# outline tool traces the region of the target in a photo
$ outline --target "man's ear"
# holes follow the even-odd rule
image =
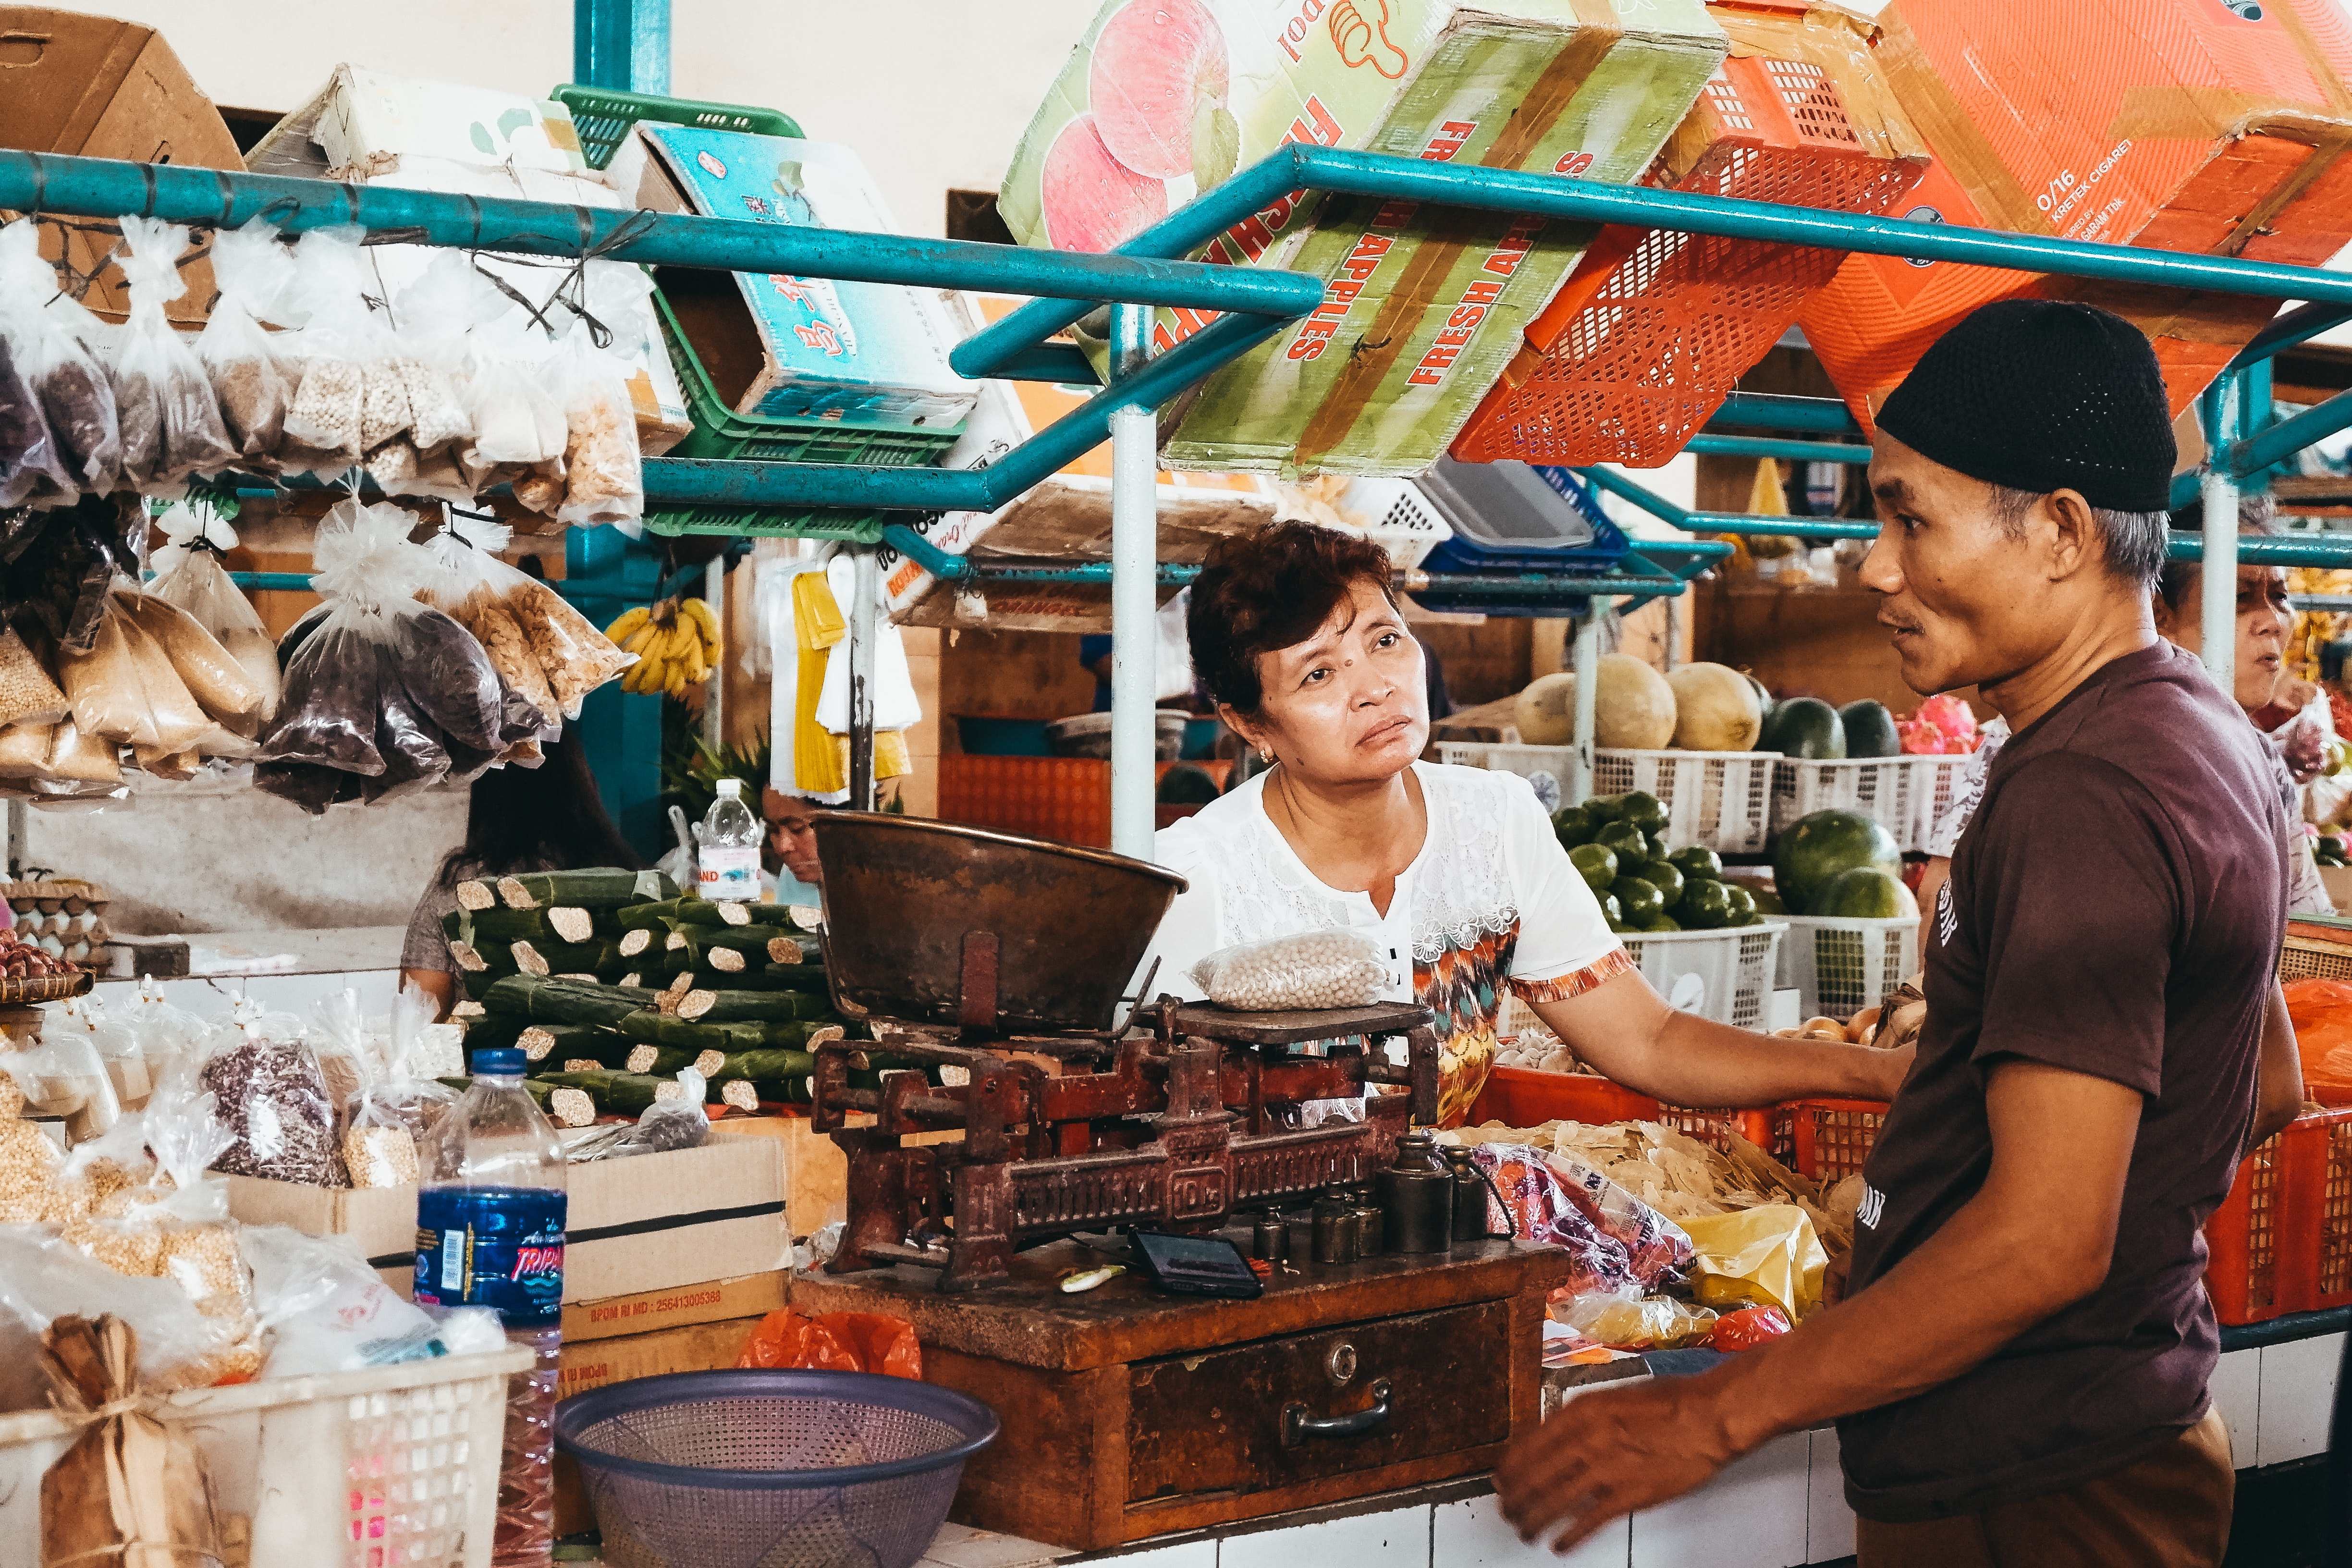
[[[2042,533],[2051,581],[2063,581],[2088,570],[2104,570],[2105,543],[2103,531],[2087,500],[2076,490],[2063,488],[2040,499],[2034,505],[2039,516],[2029,520],[2029,534]]]

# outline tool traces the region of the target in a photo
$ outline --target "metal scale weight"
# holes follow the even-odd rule
[[[1440,1052],[1428,1008],[1391,1005],[1316,1012],[1248,1013],[1163,1001],[1139,1007],[1120,1029],[1109,1026],[1121,994],[1182,879],[1158,867],[1102,852],[880,814],[840,813],[816,822],[828,896],[827,963],[837,1005],[869,1022],[877,1047],[964,1080],[943,1088],[918,1072],[884,1073],[879,1087],[851,1087],[861,1041],[818,1048],[812,1118],[847,1154],[848,1220],[831,1273],[910,1264],[937,1270],[940,1289],[954,1292],[1004,1280],[1016,1248],[1118,1226],[1214,1233],[1240,1209],[1297,1205],[1329,1189],[1370,1182],[1408,1127],[1435,1121]],[[1364,1121],[1286,1127],[1284,1108],[1391,1085],[1409,1092],[1370,1096]],[[911,1135],[961,1129],[961,1142],[908,1143]],[[1407,1061],[1395,1066],[1381,1043],[1402,1037]],[[847,1127],[851,1111],[873,1113],[873,1126]]]

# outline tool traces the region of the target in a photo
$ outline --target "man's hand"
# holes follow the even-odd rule
[[[1707,1376],[1654,1377],[1573,1396],[1554,1417],[1517,1442],[1497,1468],[1495,1479],[1505,1516],[1526,1542],[1549,1537],[1554,1550],[1564,1553],[1611,1521],[1669,1500],[1706,1483],[1740,1454],[1723,1420],[1717,1378]]]
[[[1875,1051],[1876,1059],[1872,1065],[1876,1076],[1876,1087],[1869,1098],[1891,1102],[1909,1072],[1916,1049],[1916,1044]]]

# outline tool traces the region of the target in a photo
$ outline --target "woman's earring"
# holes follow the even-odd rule
[[[1260,753],[1262,762],[1270,764],[1274,763],[1276,760],[1276,754],[1273,749],[1269,748],[1262,748]]]

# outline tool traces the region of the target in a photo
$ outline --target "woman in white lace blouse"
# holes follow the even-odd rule
[[[1670,1009],[1633,966],[1526,782],[1511,774],[1418,762],[1429,733],[1423,656],[1391,596],[1388,557],[1361,536],[1303,523],[1286,523],[1217,545],[1193,590],[1187,625],[1193,663],[1227,723],[1274,766],[1157,837],[1156,858],[1188,879],[1144,960],[1156,993],[1198,997],[1189,972],[1200,958],[1235,943],[1339,927],[1362,931],[1391,963],[1389,1000],[1416,999],[1436,1010],[1445,1051],[1441,1118],[1461,1121],[1489,1072],[1507,985],[1585,1060],[1623,1085],[1675,1104],[1749,1106],[1807,1094],[1891,1099],[1910,1053],[1768,1038]]]

